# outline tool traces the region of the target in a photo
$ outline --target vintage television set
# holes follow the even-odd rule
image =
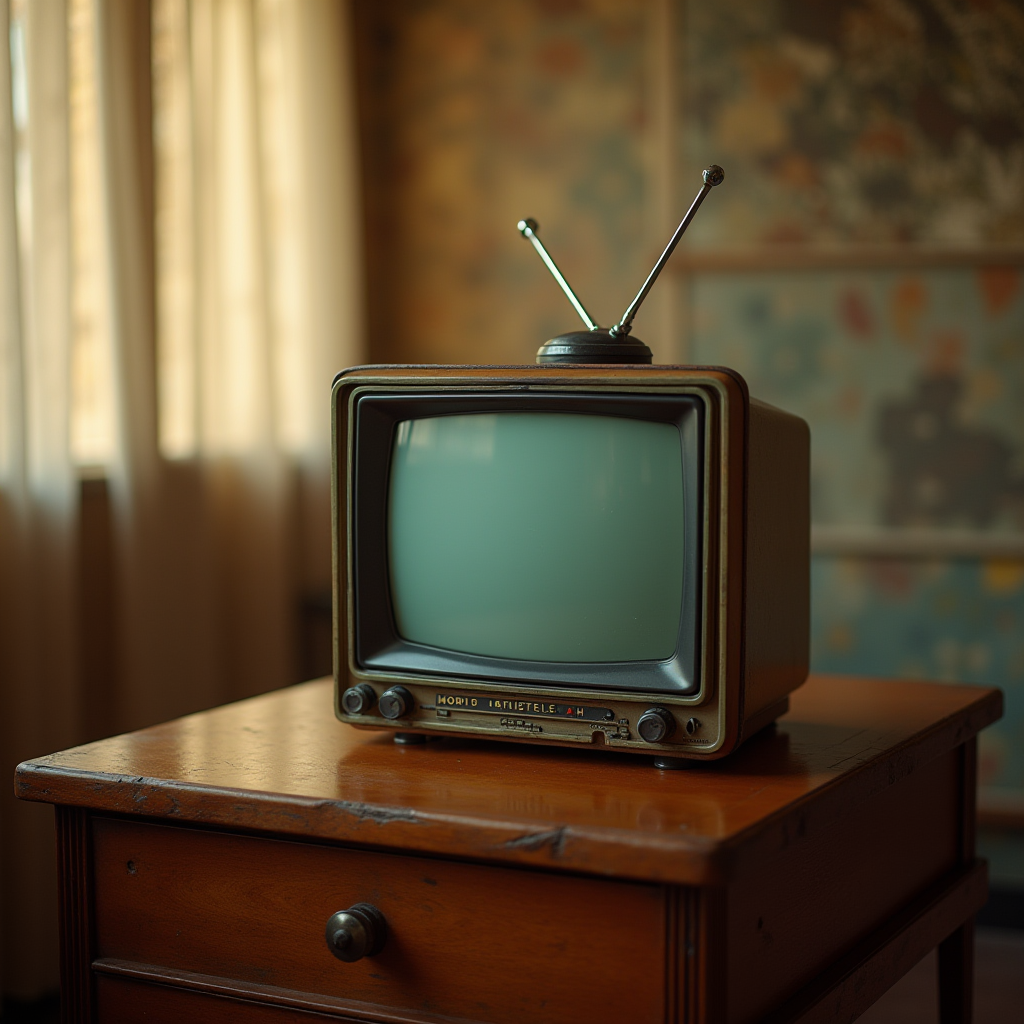
[[[333,497],[336,714],[353,726],[393,729],[399,743],[452,734],[653,755],[661,768],[723,756],[786,710],[789,693],[807,678],[809,620],[809,432],[803,420],[751,398],[740,375],[722,367],[652,366],[650,349],[629,334],[633,317],[705,195],[722,177],[712,166],[696,199],[623,319],[608,331],[594,324],[541,244],[534,221],[519,222],[589,328],[549,340],[531,366],[364,366],[339,373],[333,388]]]

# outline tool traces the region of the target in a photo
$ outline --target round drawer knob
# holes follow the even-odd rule
[[[390,720],[403,718],[414,707],[414,700],[410,692],[402,686],[395,686],[384,692],[379,701],[379,710],[384,717]]]
[[[325,930],[325,937],[328,947],[334,956],[345,962],[356,962],[364,957],[376,955],[383,949],[387,936],[387,925],[383,914],[371,904],[358,903],[346,910],[335,913],[328,919]]]

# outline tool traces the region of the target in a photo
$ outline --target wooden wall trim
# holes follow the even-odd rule
[[[1024,533],[1007,531],[986,531],[973,529],[844,525],[814,525],[811,531],[811,548],[814,555],[927,558],[931,557],[1024,559]]]
[[[1024,267],[1024,247],[990,247],[975,249],[956,249],[924,247],[902,247],[894,245],[874,247],[850,246],[832,248],[785,246],[708,250],[680,249],[666,268],[677,274],[787,272],[869,270],[909,270],[970,269],[988,267]]]
[[[986,829],[1015,831],[1024,829],[1024,792],[1015,789],[981,786],[978,791],[977,826]]]

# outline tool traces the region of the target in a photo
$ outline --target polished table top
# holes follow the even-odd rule
[[[390,732],[362,731],[340,723],[333,717],[331,680],[313,681],[27,762],[16,773],[16,792],[23,798],[173,821],[291,834],[378,847],[680,884],[723,884],[753,860],[779,849],[793,837],[827,826],[857,801],[877,792],[970,738],[1001,715],[1000,691],[974,687],[814,675],[791,698],[791,712],[726,758],[677,771],[657,771],[649,758],[626,754],[447,738],[417,746],[396,746]]]

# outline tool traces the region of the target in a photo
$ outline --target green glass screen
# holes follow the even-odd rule
[[[403,421],[397,425],[389,484],[388,543],[392,605],[399,635],[409,641],[466,653],[512,659],[563,662],[605,662],[670,659],[675,654],[683,590],[683,490],[681,440],[676,425],[616,417],[554,413],[514,412],[442,416]]]

